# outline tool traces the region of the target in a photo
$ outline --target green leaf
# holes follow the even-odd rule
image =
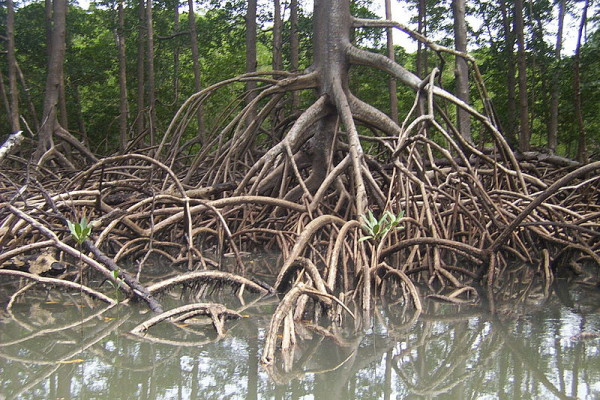
[[[377,220],[374,216],[371,210],[368,210],[368,216],[372,227],[376,225],[378,221]]]
[[[89,236],[91,234],[92,226],[88,224],[86,217],[82,217],[79,223],[74,223],[68,220],[67,223],[68,227],[72,236],[80,246]]]
[[[381,227],[382,226],[378,224],[380,223],[376,223],[374,227],[373,228],[373,232],[376,237],[377,235],[380,231]]]
[[[76,224],[75,227],[76,234],[77,238],[81,238],[82,236],[82,228],[81,224]]]
[[[383,215],[383,218],[386,220],[394,221],[395,219],[394,213],[393,215],[392,212],[388,210],[386,210]]]
[[[398,214],[394,222],[395,222],[395,225],[398,225],[401,221],[404,216],[404,212],[402,209]]]
[[[72,236],[76,236],[75,227],[74,223],[70,221],[67,221],[67,224],[69,229]]]

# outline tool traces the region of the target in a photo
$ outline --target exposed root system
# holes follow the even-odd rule
[[[580,165],[532,153],[518,156],[511,151],[497,126],[482,80],[471,57],[437,46],[411,32],[443,57],[448,53],[468,59],[485,108],[481,113],[436,85],[439,70],[422,79],[380,55],[367,52],[348,44],[321,53],[347,62],[382,69],[416,92],[414,106],[400,125],[353,95],[341,77],[345,67],[316,56],[315,68],[297,76],[279,71],[249,74],[214,85],[192,96],[180,109],[157,147],[105,158],[78,171],[56,171],[46,157],[48,165],[32,165],[14,155],[4,157],[0,183],[0,274],[33,279],[27,272],[9,270],[12,260],[54,248],[65,265],[84,265],[67,269],[64,286],[74,286],[97,298],[108,301],[85,284],[89,276],[111,281],[126,297],[139,299],[160,314],[133,330],[140,333],[159,321],[201,312],[210,314],[220,336],[224,331],[223,316],[236,314],[216,305],[193,305],[165,312],[154,295],[177,284],[209,284],[231,286],[241,298],[246,290],[263,295],[271,291],[269,285],[252,281],[252,277],[275,276],[274,288],[285,295],[273,317],[262,362],[272,363],[280,330],[283,324],[283,350],[291,348],[297,337],[296,322],[308,315],[317,322],[322,315],[339,322],[347,315],[361,313],[357,327],[367,325],[373,302],[383,296],[420,311],[423,294],[452,303],[485,302],[494,313],[514,282],[540,281],[546,296],[556,274],[577,272],[584,263],[599,268],[600,218],[600,162]],[[217,91],[237,82],[255,81],[261,89],[248,105],[234,104],[207,128],[204,146],[197,150],[187,128],[197,111]],[[315,100],[305,110],[282,122],[274,118],[273,110],[285,108],[292,92],[316,90]],[[457,106],[469,112],[480,137],[478,146],[465,140],[455,127],[448,109]],[[91,237],[79,248],[69,233],[66,221],[78,221],[85,215],[93,227]],[[145,271],[147,264],[158,261],[177,276],[157,283]],[[256,252],[280,255],[265,269],[257,270],[247,254]],[[392,26],[407,29],[390,21],[348,20],[351,26]],[[37,282],[57,284],[58,278],[37,278]],[[369,229],[368,211],[375,217]]]

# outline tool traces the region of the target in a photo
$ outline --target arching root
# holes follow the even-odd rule
[[[306,294],[319,300],[337,301],[354,319],[354,314],[341,302],[334,296],[320,292],[313,288],[308,287],[303,283],[298,283],[291,289],[287,293],[281,301],[272,317],[266,337],[263,353],[260,361],[265,365],[271,364],[274,360],[278,334],[282,323],[284,323],[284,329],[282,335],[282,350],[286,351],[296,343],[296,337],[294,327],[293,309],[301,296]]]
[[[224,306],[220,304],[210,303],[196,303],[175,308],[167,311],[155,316],[133,328],[130,332],[131,334],[140,335],[155,325],[163,321],[168,320],[174,323],[182,322],[197,315],[206,315],[210,316],[214,327],[220,337],[225,335],[224,320],[231,319],[241,318],[240,314],[234,311],[228,309]]]

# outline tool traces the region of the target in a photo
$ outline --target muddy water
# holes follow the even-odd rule
[[[63,295],[31,292],[0,316],[0,398],[13,399],[339,399],[359,398],[364,399],[600,399],[600,340],[593,335],[600,332],[600,297],[596,289],[577,288],[570,293],[576,306],[562,304],[556,296],[532,306],[504,307],[497,316],[490,316],[477,307],[451,305],[428,301],[425,312],[417,319],[400,305],[379,305],[375,311],[372,326],[358,335],[352,327],[327,327],[335,336],[325,337],[306,322],[297,332],[302,338],[285,364],[281,361],[267,371],[259,363],[267,325],[276,304],[275,298],[252,303],[250,298],[242,311],[246,318],[227,323],[227,335],[219,341],[208,322],[200,319],[178,326],[162,324],[151,329],[144,338],[132,337],[126,333],[138,323],[150,317],[144,306],[138,305],[121,306],[104,312],[100,305],[83,300],[79,294]]]

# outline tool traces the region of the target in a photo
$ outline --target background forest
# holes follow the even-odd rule
[[[88,5],[69,3],[66,18],[65,55],[58,93],[58,118],[60,125],[88,146],[93,154],[106,155],[140,146],[136,140],[151,131],[164,132],[177,110],[192,93],[215,83],[251,70],[302,70],[311,64],[311,4],[301,2],[260,1],[254,19],[246,1],[141,1],[111,2],[93,2]],[[548,152],[585,162],[590,158],[598,158],[600,135],[600,35],[597,22],[600,7],[592,0],[524,1],[467,1],[468,48],[478,61],[503,133],[514,149]],[[48,72],[48,59],[54,15],[52,2],[4,0],[1,10],[2,52],[0,88],[4,112],[0,113],[0,137],[3,141],[9,133],[22,129],[34,140],[42,123]],[[451,1],[412,0],[401,3],[410,15],[392,16],[448,47],[455,47],[454,21]],[[390,112],[388,79],[384,74],[356,67],[352,69],[352,90],[367,102],[386,112]],[[436,55],[419,47],[407,37],[395,36],[394,58],[422,78],[438,61]],[[240,83],[215,94],[204,106],[196,123],[203,129],[236,101],[240,102],[246,86]],[[356,32],[355,41],[359,46],[384,54],[388,52],[385,31],[368,28]],[[353,14],[362,18],[385,14],[383,1],[361,0],[353,2]],[[412,90],[401,88],[397,93],[400,119],[411,108],[414,99]],[[446,63],[441,85],[454,92],[454,64]],[[486,140],[473,125],[472,137],[476,143],[483,144]],[[248,28],[256,21],[256,42],[248,41]],[[256,50],[256,66],[252,65],[252,55],[248,46]]]

